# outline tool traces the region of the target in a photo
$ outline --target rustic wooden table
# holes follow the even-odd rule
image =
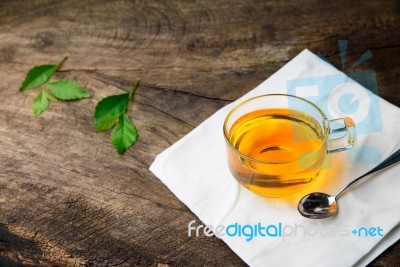
[[[107,266],[157,266],[188,266],[192,265],[245,266],[239,257],[217,238],[188,238],[187,223],[196,218],[148,169],[156,155],[181,138],[217,110],[245,93],[267,78],[305,48],[324,54],[335,65],[340,67],[338,39],[349,39],[347,64],[355,62],[367,49],[371,49],[374,57],[354,70],[372,69],[376,71],[380,96],[400,107],[399,85],[400,81],[400,2],[396,0],[338,1],[171,1],[87,1],[70,0],[10,1],[2,0],[0,6],[0,266]],[[27,70],[38,64],[57,62],[66,54],[70,57],[57,76],[75,79],[94,96],[90,99],[74,102],[57,102],[39,118],[33,118],[31,107],[35,92],[18,93],[18,89]],[[123,156],[118,156],[109,141],[109,133],[95,133],[91,117],[97,101],[106,96],[126,91],[137,77],[142,77],[142,85],[137,92],[135,102],[129,112],[140,132],[139,141]],[[400,266],[400,245],[399,241],[373,262],[370,266]]]

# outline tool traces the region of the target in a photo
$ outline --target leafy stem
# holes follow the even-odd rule
[[[138,79],[129,92],[124,94],[108,96],[99,101],[95,109],[94,116],[94,125],[97,131],[105,131],[113,128],[111,140],[118,153],[122,154],[130,147],[134,144],[138,137],[138,133],[136,127],[127,115],[128,108],[135,93],[140,84],[140,79]]]
[[[76,100],[90,97],[89,93],[73,80],[51,80],[54,75],[67,61],[68,57],[64,57],[58,64],[38,65],[30,69],[26,75],[19,89],[20,92],[40,88],[38,95],[34,99],[32,103],[32,111],[35,116],[39,116],[50,107],[50,102],[59,100],[64,101]],[[127,115],[128,109],[133,101],[134,95],[140,84],[140,78],[134,84],[129,92],[122,94],[109,96],[99,101],[96,106],[94,113],[94,126],[97,131],[105,131],[113,128],[111,136],[111,141],[118,153],[122,154],[135,143],[138,137],[138,132],[135,125]]]
[[[52,65],[39,65],[30,69],[19,89],[20,92],[22,92],[40,87],[42,88],[41,90],[34,100],[32,106],[33,112],[35,116],[38,116],[49,108],[49,101],[62,100],[76,100],[90,97],[90,94],[88,93],[74,81],[70,80],[60,80],[52,82],[49,82],[56,72],[58,70],[62,67],[68,58],[69,57],[64,57],[58,64]]]

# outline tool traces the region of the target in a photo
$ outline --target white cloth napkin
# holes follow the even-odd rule
[[[369,93],[365,88],[350,79],[336,86],[335,81],[343,78],[344,74],[306,49],[260,85],[236,101],[221,109],[183,138],[157,156],[150,169],[173,193],[195,213],[204,224],[213,226],[246,225],[283,226],[285,233],[277,236],[254,237],[251,241],[246,241],[246,236],[220,236],[249,266],[364,266],[400,238],[400,180],[398,174],[400,170],[400,164],[384,170],[353,188],[339,199],[340,212],[335,216],[321,220],[306,219],[297,212],[297,202],[301,196],[283,199],[261,197],[241,186],[230,174],[227,164],[225,146],[222,129],[224,118],[233,106],[242,101],[256,95],[275,93],[295,93],[300,96],[307,97],[321,107],[331,119],[341,117],[340,110],[334,107],[335,103],[353,112],[360,126],[357,147],[347,152],[340,152],[332,155],[332,167],[335,171],[334,177],[326,176],[331,181],[326,185],[321,185],[318,191],[333,194],[339,191],[344,185],[371,169],[400,147],[400,109],[380,98]],[[360,101],[347,101],[343,89]],[[373,227],[371,234],[377,236],[367,236],[361,226],[368,230]],[[360,236],[352,233],[353,230],[359,230]],[[379,227],[383,236],[377,235]],[[195,222],[193,226],[198,226],[201,222]],[[290,230],[298,232],[289,235]],[[234,227],[229,233],[234,234]]]

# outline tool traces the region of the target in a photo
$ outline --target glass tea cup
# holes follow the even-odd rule
[[[352,119],[348,117],[330,120],[319,107],[307,100],[296,96],[280,94],[269,94],[251,98],[235,106],[229,113],[224,122],[223,130],[226,142],[228,162],[231,173],[241,184],[250,190],[261,195],[272,197],[281,197],[293,194],[302,190],[315,180],[320,173],[325,160],[328,153],[343,151],[351,148],[355,142],[355,125]]]

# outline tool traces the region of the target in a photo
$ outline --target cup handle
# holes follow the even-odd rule
[[[329,121],[330,130],[329,135],[329,139],[327,142],[328,146],[327,153],[333,153],[342,151],[347,150],[353,147],[355,143],[356,139],[356,130],[354,121],[348,117],[330,120]]]

